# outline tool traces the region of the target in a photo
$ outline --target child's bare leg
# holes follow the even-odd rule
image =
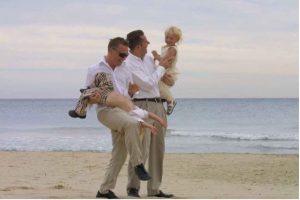
[[[133,111],[134,105],[131,100],[127,97],[120,94],[114,91],[112,91],[107,97],[106,101],[106,105],[112,107],[118,107],[123,110],[127,112]]]
[[[148,114],[149,118],[150,118],[160,123],[163,127],[167,128],[167,122],[157,115],[151,112],[148,112]]]
[[[158,133],[158,129],[152,125],[146,122],[142,121],[143,122],[140,122],[142,128],[149,128],[150,129],[152,134],[156,135]]]

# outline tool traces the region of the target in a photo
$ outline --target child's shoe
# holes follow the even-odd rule
[[[176,100],[171,101],[173,102],[167,104],[167,115],[170,115],[173,111],[177,103]]]
[[[75,111],[76,110],[70,110],[68,113],[70,117],[75,118],[79,118],[83,119],[86,118],[86,115],[82,116],[78,115]]]

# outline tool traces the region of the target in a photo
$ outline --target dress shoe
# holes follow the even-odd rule
[[[101,198],[114,199],[118,199],[118,198],[114,193],[114,191],[113,193],[110,189],[107,193],[100,193],[98,190],[96,197],[97,198]]]
[[[70,117],[75,118],[79,118],[83,119],[87,117],[85,116],[81,116],[76,113],[75,110],[70,110],[68,113]]]
[[[159,193],[155,195],[150,195],[148,196],[153,196],[163,198],[172,198],[175,196],[172,194],[168,194],[164,193],[160,190],[159,189]]]
[[[146,170],[143,164],[142,164],[135,166],[135,172],[139,179],[145,181],[150,180],[151,178],[151,177]]]
[[[140,198],[139,191],[138,189],[134,188],[128,188],[127,191],[128,196],[133,197]]]

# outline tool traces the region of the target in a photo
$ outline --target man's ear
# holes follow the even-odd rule
[[[111,53],[113,49],[111,48],[109,48],[108,51],[108,53]]]

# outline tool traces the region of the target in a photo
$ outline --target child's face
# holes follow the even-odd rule
[[[179,39],[177,35],[173,34],[167,34],[165,37],[165,41],[167,45],[172,46],[173,46],[177,43]]]

